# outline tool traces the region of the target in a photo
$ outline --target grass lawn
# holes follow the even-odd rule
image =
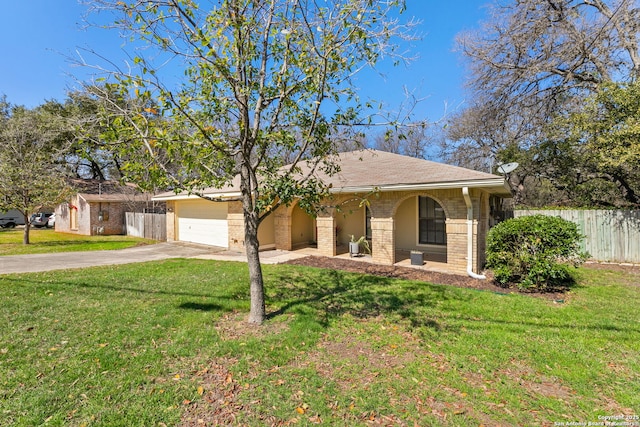
[[[508,295],[296,266],[264,266],[271,317],[260,329],[244,324],[248,308],[247,265],[239,263],[192,260],[170,260],[161,262],[0,277],[0,426],[145,426],[200,425],[326,425],[513,426],[600,422],[599,417],[619,415],[640,416],[640,372],[639,275],[632,272],[579,269],[578,285],[562,303],[518,295]]]
[[[142,244],[146,244],[155,243],[155,241],[135,237],[115,235],[105,236],[89,236],[56,232],[52,229],[42,228],[31,228],[30,233],[30,245],[25,245],[22,243],[24,230],[22,228],[6,229],[0,229],[0,256],[5,255],[15,255],[60,252],[69,252],[97,250],[109,250],[122,249]]]

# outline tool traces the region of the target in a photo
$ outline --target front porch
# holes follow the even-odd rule
[[[424,264],[420,266],[411,264],[410,256],[410,252],[405,250],[396,250],[395,257],[396,262],[393,265],[400,267],[408,267],[426,271],[430,271],[449,274],[460,274],[460,272],[452,270],[447,263],[445,254],[424,254]],[[351,257],[348,251],[348,245],[338,245],[336,248],[336,255],[330,258],[348,259],[353,261],[371,264],[388,265],[377,263],[370,254],[361,254],[358,256]],[[291,253],[294,257],[307,256],[326,256],[315,247],[306,247],[292,250]]]

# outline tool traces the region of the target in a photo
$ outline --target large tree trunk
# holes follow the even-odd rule
[[[23,235],[23,244],[27,245],[30,244],[30,227],[29,218],[25,216],[25,223]]]
[[[259,253],[258,228],[260,223],[258,214],[255,208],[254,199],[255,195],[253,189],[256,181],[246,160],[240,166],[242,200],[244,224],[245,248],[249,270],[250,286],[250,312],[248,322],[252,324],[262,324],[266,316],[265,306],[264,285]]]
[[[245,237],[245,249],[248,263],[250,282],[250,312],[248,322],[254,324],[262,324],[266,315],[263,277],[259,255],[258,226],[259,226],[258,215],[252,210],[247,210],[245,206],[244,213]]]

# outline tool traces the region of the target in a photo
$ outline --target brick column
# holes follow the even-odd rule
[[[286,206],[281,206],[273,213],[274,217],[275,241],[275,245],[276,249],[290,251],[292,250],[291,225],[291,209]]]
[[[228,223],[228,245],[229,249],[244,252],[244,242],[245,238],[244,233],[244,217],[241,202],[229,202],[228,207],[227,219]]]
[[[166,240],[169,242],[176,241],[176,232],[175,234],[176,229],[175,218],[175,201],[166,201]]]
[[[393,265],[395,262],[395,226],[393,218],[371,218],[372,238],[372,258],[374,262],[381,264]]]
[[[466,219],[447,219],[446,223],[447,243],[447,263],[449,268],[454,272],[462,274],[466,274],[467,262],[467,249],[468,239],[467,235],[468,227]],[[476,230],[478,222],[474,220],[474,243],[477,236]],[[477,258],[477,245],[474,245],[474,262]]]
[[[317,235],[317,246],[319,254],[325,256],[335,256],[336,252],[335,221],[333,217],[317,217],[316,221]]]

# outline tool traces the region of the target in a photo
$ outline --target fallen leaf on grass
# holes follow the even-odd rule
[[[309,422],[316,424],[322,424],[322,420],[319,415],[316,415],[309,418]]]
[[[296,412],[302,415],[303,414],[306,412],[304,408],[300,407],[296,407]]]
[[[204,388],[202,386],[198,386],[197,388],[197,392],[199,396],[203,395],[204,391]]]

